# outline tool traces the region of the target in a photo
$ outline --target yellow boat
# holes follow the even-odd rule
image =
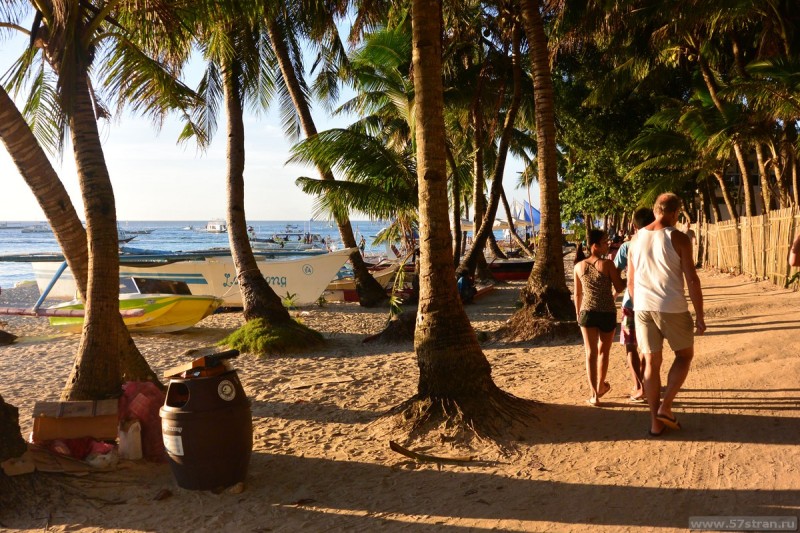
[[[224,299],[212,296],[184,294],[157,293],[149,294],[132,293],[134,294],[120,294],[120,311],[142,310],[142,313],[135,316],[124,314],[123,319],[130,332],[140,333],[164,333],[178,331],[191,327],[221,306]],[[51,316],[49,319],[51,326],[68,333],[81,333],[83,325],[83,316]],[[49,308],[53,310],[83,310],[84,303],[79,300],[74,300]]]

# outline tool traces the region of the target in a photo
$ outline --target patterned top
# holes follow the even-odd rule
[[[579,276],[583,287],[583,296],[580,311],[616,312],[616,308],[614,299],[612,282],[610,277],[603,274],[595,267],[596,260],[592,262],[585,260],[586,266],[583,271],[583,273]]]

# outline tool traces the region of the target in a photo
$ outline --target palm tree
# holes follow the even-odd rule
[[[425,414],[431,416],[453,416],[460,410],[467,422],[480,429],[494,431],[507,420],[507,409],[515,403],[493,383],[489,364],[481,350],[474,332],[460,302],[456,288],[448,221],[447,164],[442,81],[441,36],[441,0],[412,0],[413,53],[417,159],[419,182],[420,256],[420,295],[414,344],[420,371],[417,395],[412,399],[425,405]]]
[[[62,146],[65,130],[70,132],[85,211],[88,248],[88,276],[84,327],[75,363],[62,396],[66,399],[94,399],[119,396],[122,377],[119,358],[111,356],[120,347],[121,322],[118,305],[118,275],[119,269],[117,231],[114,197],[97,127],[97,118],[108,115],[91,85],[89,73],[98,56],[109,57],[107,65],[117,67],[108,73],[108,79],[121,103],[132,94],[140,95],[133,108],[143,108],[157,115],[163,107],[158,98],[142,98],[168,86],[179,87],[160,62],[146,57],[139,48],[131,45],[133,39],[127,29],[135,25],[145,34],[153,36],[167,21],[171,12],[169,5],[159,3],[150,10],[125,11],[129,5],[121,0],[99,4],[75,1],[35,2],[36,15],[31,33],[32,50],[21,58],[17,65],[16,84],[20,84],[35,59],[41,57],[57,76],[57,108],[53,116],[54,138]],[[14,15],[24,11],[26,3],[15,2],[6,6],[5,15]],[[162,33],[161,49],[166,50],[172,38]],[[161,59],[168,57],[163,51]]]
[[[556,137],[554,107],[554,94],[549,61],[548,44],[541,12],[542,2],[533,0],[520,0],[523,26],[528,40],[534,89],[538,179],[540,191],[541,226],[537,258],[522,296],[524,307],[515,315],[514,321],[524,320],[528,317],[547,317],[559,320],[574,320],[575,312],[566,283],[562,255],[562,238],[558,191]]]
[[[245,105],[249,103],[256,108],[268,105],[275,90],[270,63],[275,63],[257,13],[247,13],[238,1],[222,5],[214,5],[203,17],[199,17],[196,25],[199,44],[208,63],[198,89],[204,105],[196,109],[193,119],[189,121],[180,137],[182,141],[195,137],[201,146],[205,146],[216,132],[216,114],[222,101],[227,119],[226,145],[227,153],[227,176],[226,180],[228,237],[243,303],[244,320],[264,319],[268,324],[291,327],[293,322],[281,299],[269,285],[259,269],[248,238],[244,201],[245,135],[243,118]],[[237,13],[232,19],[228,13]]]
[[[302,130],[307,138],[318,134],[311,112],[302,72],[301,55],[293,38],[293,32],[302,29],[296,24],[290,27],[292,21],[289,17],[289,10],[280,2],[276,2],[266,16],[266,28],[270,43],[273,48],[278,66],[282,75],[286,90],[299,120]],[[389,299],[386,292],[368,271],[363,259],[356,248],[357,243],[348,216],[341,213],[335,213],[335,218],[344,247],[356,249],[349,258],[353,267],[360,303],[364,306],[374,306]],[[318,168],[322,179],[329,181],[335,180],[332,172],[326,168]]]
[[[0,136],[19,171],[31,189],[46,216],[66,259],[76,283],[80,296],[85,299],[88,276],[88,255],[86,233],[67,193],[40,144],[5,90],[0,87]],[[151,381],[159,384],[159,379],[142,356],[124,325],[120,315],[117,326],[119,330],[119,350],[122,376],[125,381]]]
[[[350,55],[348,77],[357,92],[355,96],[341,105],[334,113],[355,112],[361,117],[345,129],[334,129],[323,131],[296,144],[290,161],[304,163],[335,170],[345,180],[330,180],[301,177],[296,181],[305,193],[318,195],[317,211],[347,215],[347,209],[355,209],[377,219],[395,219],[399,226],[410,227],[416,223],[417,199],[416,165],[413,141],[413,85],[407,75],[411,60],[410,49],[411,40],[409,28],[403,23],[394,28],[387,28],[366,36],[364,44]]]
[[[511,13],[503,13],[513,21],[510,30],[511,36],[512,69],[513,77],[511,102],[505,112],[505,118],[498,145],[490,192],[490,197],[486,211],[482,214],[482,219],[474,236],[473,245],[468,254],[463,258],[461,266],[471,271],[479,258],[483,256],[483,251],[486,241],[493,230],[493,224],[503,191],[502,182],[506,160],[510,146],[515,123],[520,104],[522,91],[522,74],[520,44],[520,26]],[[476,145],[481,141],[476,128]]]

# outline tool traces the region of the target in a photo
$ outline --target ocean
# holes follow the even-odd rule
[[[207,221],[121,221],[119,226],[122,231],[153,230],[148,234],[138,234],[125,246],[149,250],[178,251],[189,251],[220,247],[229,247],[227,234],[210,233],[203,231]],[[0,224],[0,254],[27,254],[39,252],[61,252],[52,232],[38,233],[23,233],[22,228],[47,223],[19,222],[8,221]],[[274,233],[283,231],[289,226],[299,230],[319,234],[336,242],[340,242],[337,225],[324,221],[250,221],[249,225],[253,227],[258,238],[270,237]],[[31,263],[3,262],[0,257],[0,287],[10,288],[21,281],[34,279]],[[387,222],[373,221],[355,221],[351,221],[357,243],[362,234],[367,242],[367,251],[380,252],[382,247],[373,248],[371,244],[378,231],[386,226]]]

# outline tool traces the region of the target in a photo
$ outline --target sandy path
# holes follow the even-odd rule
[[[102,530],[195,531],[322,531],[330,530],[481,531],[685,530],[693,515],[800,515],[800,423],[800,368],[797,315],[800,295],[759,282],[703,272],[709,332],[698,340],[694,367],[674,407],[685,429],[660,439],[648,438],[646,406],[627,403],[629,387],[622,346],[613,347],[609,375],[612,389],[603,408],[588,407],[581,346],[576,342],[540,347],[491,341],[483,345],[498,385],[515,395],[540,401],[537,422],[515,435],[511,450],[477,442],[474,452],[483,462],[460,466],[417,464],[387,449],[388,439],[403,440],[379,416],[415,392],[417,373],[411,345],[361,345],[361,337],[379,330],[386,315],[349,305],[310,309],[302,319],[332,340],[326,349],[300,356],[268,358],[241,357],[235,362],[251,401],[256,440],[245,492],[238,494],[187,491],[177,488],[166,465],[125,462],[118,471],[79,478],[60,475],[38,475],[19,482],[36,488],[38,497],[23,490],[0,511],[0,527],[52,531]],[[27,432],[33,401],[57,397],[78,339],[70,337],[0,348],[0,395],[18,406]],[[181,361],[179,353],[189,347],[210,344],[239,322],[238,315],[216,315],[187,333],[136,338],[138,344],[157,372]],[[467,308],[477,330],[493,331],[510,316],[521,284],[517,283],[495,291]],[[409,443],[415,448],[444,456],[464,453],[456,442],[433,440]],[[9,320],[8,330],[43,336],[50,328],[28,318]],[[154,502],[155,494],[167,487],[173,496]]]

